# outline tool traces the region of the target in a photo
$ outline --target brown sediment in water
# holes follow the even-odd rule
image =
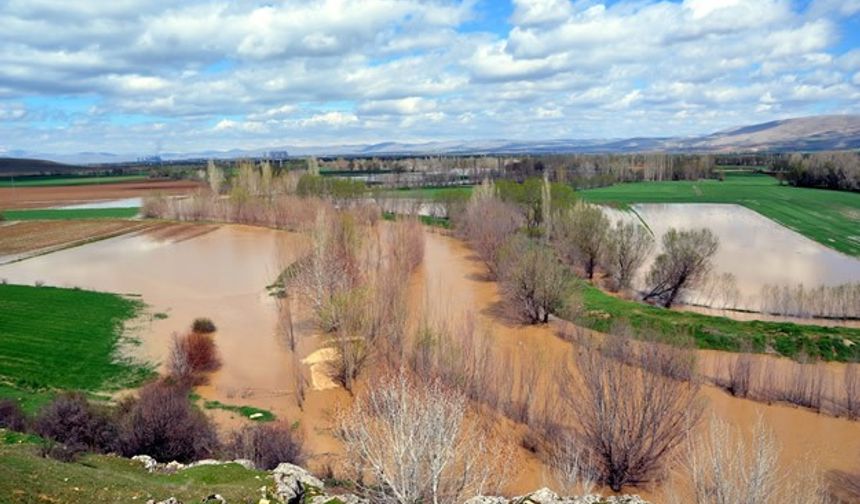
[[[328,463],[336,467],[344,452],[330,431],[337,407],[350,404],[351,396],[340,387],[331,388],[322,375],[326,352],[324,336],[317,333],[308,310],[294,305],[294,327],[298,337],[297,358],[293,358],[285,338],[278,334],[277,305],[264,288],[278,275],[280,266],[302,254],[309,242],[301,235],[268,229],[226,224],[199,235],[194,227],[175,234],[188,240],[164,241],[146,233],[119,237],[0,267],[0,275],[11,282],[31,284],[38,279],[51,285],[72,286],[115,292],[141,294],[151,313],[168,313],[166,320],[154,317],[140,319],[132,331],[143,343],[131,350],[141,357],[163,363],[172,332],[186,332],[195,317],[210,317],[218,327],[216,339],[224,366],[209,377],[209,383],[197,389],[202,398],[232,405],[246,405],[270,410],[281,419],[299,423],[305,434],[311,469],[322,470]],[[558,321],[542,326],[523,326],[505,316],[497,283],[488,280],[485,266],[463,242],[426,228],[425,262],[410,283],[410,316],[413,327],[428,309],[453,318],[471,311],[497,348],[505,349],[512,360],[502,364],[508,373],[520,365],[517,361],[567,359],[573,345],[558,336],[563,324]],[[860,424],[781,404],[770,405],[733,397],[715,387],[705,386],[701,395],[709,401],[708,412],[748,430],[760,414],[784,447],[782,462],[787,465],[800,460],[813,460],[822,469],[854,470],[860,462]],[[514,450],[513,473],[506,493],[523,493],[545,485],[553,486],[549,468],[534,454],[521,446],[525,427],[500,418],[500,432]],[[310,383],[302,410],[295,398],[294,379],[296,362]],[[231,429],[246,421],[234,413],[218,410],[208,411],[223,429]],[[722,352],[698,352],[704,369],[719,369]],[[639,491],[643,496],[658,498],[659,487]],[[832,363],[826,366],[838,373],[843,365]],[[371,385],[365,378],[356,385],[358,389]],[[759,356],[781,364],[785,360]]]

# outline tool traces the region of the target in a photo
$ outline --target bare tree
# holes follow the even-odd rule
[[[753,356],[747,353],[740,353],[732,356],[730,364],[728,364],[726,389],[734,396],[744,398],[749,396],[752,390],[752,384],[756,374],[757,368],[757,362]]]
[[[216,166],[213,160],[209,160],[207,164],[207,177],[210,189],[214,195],[219,195],[224,181],[224,174],[222,169]]]
[[[560,391],[578,417],[579,423],[574,429],[576,439],[585,450],[597,480],[616,491],[627,485],[640,485],[665,478],[667,464],[687,435],[701,417],[702,405],[697,399],[698,387],[697,382],[676,380],[649,370],[675,368],[684,364],[663,363],[658,360],[680,358],[679,353],[655,352],[639,349],[638,364],[634,366],[606,356],[589,348],[582,348],[575,358],[576,368],[562,384],[568,388]]]
[[[485,263],[491,275],[496,276],[498,272],[500,250],[504,245],[524,224],[523,216],[516,206],[502,201],[496,197],[490,184],[484,184],[474,193],[472,198],[467,205],[462,220],[460,231],[476,251]]]
[[[612,280],[612,288],[620,290],[629,289],[637,272],[653,249],[654,245],[654,239],[650,232],[640,223],[618,221],[615,226],[607,235],[603,261],[604,267],[610,275]]]
[[[462,496],[480,494],[489,482],[499,480],[491,478],[496,467],[495,453],[490,453],[488,437],[467,415],[467,399],[460,391],[447,388],[437,381],[417,383],[402,372],[386,377],[357,397],[351,408],[340,413],[337,423],[337,434],[344,444],[360,481],[371,478],[361,489],[373,502],[411,504],[422,502],[436,504],[461,502]]]
[[[579,446],[575,437],[569,434],[564,434],[554,441],[549,463],[552,468],[556,480],[565,494],[574,494],[578,492],[584,494],[590,494],[594,488],[595,484],[590,462],[583,448]]]
[[[853,420],[860,418],[860,364],[856,363],[849,363],[844,367],[843,384],[843,403],[845,412],[848,417]]]
[[[561,215],[556,224],[556,232],[561,249],[570,261],[581,264],[587,278],[592,279],[605,245],[610,222],[599,207],[579,201],[573,208]]]
[[[672,227],[662,238],[663,251],[656,259],[648,275],[647,282],[649,286],[649,292],[644,296],[645,300],[654,300],[668,308],[678,299],[685,289],[695,285],[705,277],[711,266],[711,260],[718,248],[718,241],[711,231],[707,229],[678,231]]]
[[[707,434],[694,440],[691,436],[688,448],[688,471],[692,486],[693,495],[682,502],[700,504],[734,504],[738,503],[753,504],[822,504],[826,501],[818,475],[807,467],[798,466],[792,470],[781,470],[779,464],[779,447],[773,434],[759,418],[754,426],[751,439],[747,442],[740,433],[721,420],[712,417]]]
[[[516,236],[503,248],[500,271],[501,284],[503,292],[519,318],[529,323],[547,323],[551,313],[556,313],[563,307],[568,284],[564,269],[553,250],[522,236]]]

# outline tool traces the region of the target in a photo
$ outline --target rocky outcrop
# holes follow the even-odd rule
[[[477,496],[470,499],[466,500],[464,504],[650,504],[637,495],[630,495],[603,497],[595,494],[573,497],[564,497],[560,496],[548,488],[542,488],[532,493],[512,498],[493,496]]]
[[[152,457],[147,455],[135,455],[131,459],[142,463],[145,469],[151,473],[155,472],[172,473],[197,466],[212,465],[237,464],[247,469],[254,469],[255,467],[252,461],[245,459],[239,459],[222,461],[211,459],[206,459],[186,464],[175,461],[164,463],[160,463]]]
[[[281,463],[271,472],[274,483],[274,493],[270,493],[269,487],[262,487],[263,495],[257,504],[371,504],[370,500],[350,494],[337,494],[327,493],[323,482],[301,467],[288,463]],[[476,496],[466,500],[463,504],[650,504],[636,495],[602,497],[594,494],[574,497],[563,497],[548,488],[543,488],[531,493],[513,498],[494,496]],[[152,457],[141,455],[132,458],[142,463],[149,472],[172,472],[195,466],[234,463],[238,463],[250,469],[253,465],[248,461],[241,460],[227,461],[205,460],[186,465],[175,462],[160,464]],[[215,494],[204,498],[201,502],[215,504],[227,504],[226,500],[219,495]],[[158,502],[151,500],[146,504],[183,504],[172,497]]]

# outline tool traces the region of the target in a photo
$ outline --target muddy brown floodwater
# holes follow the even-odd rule
[[[233,225],[213,226],[182,225],[175,228],[118,237],[0,267],[0,275],[11,282],[30,284],[35,282],[141,295],[148,306],[149,316],[138,320],[132,329],[142,344],[129,349],[143,358],[158,362],[164,361],[172,332],[186,330],[195,317],[211,317],[218,327],[216,339],[224,364],[198,392],[206,399],[267,409],[289,422],[298,421],[303,426],[312,469],[321,469],[343,452],[330,433],[334,407],[349,403],[349,395],[325,381],[318,366],[328,357],[308,315],[296,306],[293,316],[300,346],[295,359],[278,330],[277,307],[265,288],[277,275],[276,257],[297,258],[308,244],[303,236],[276,230]],[[558,337],[559,322],[543,326],[522,326],[505,319],[499,307],[500,296],[497,284],[486,279],[486,268],[461,241],[426,229],[425,263],[410,285],[410,303],[413,321],[428,306],[453,318],[470,311],[499,348],[510,349],[515,359],[534,359],[543,356],[565,357],[573,350],[571,344]],[[766,405],[730,396],[713,387],[704,387],[702,394],[710,404],[707,412],[749,430],[760,414],[784,448],[782,462],[787,465],[800,461],[826,469],[856,470],[860,464],[860,423],[829,417],[785,405]],[[515,449],[514,474],[506,492],[521,493],[553,483],[548,468],[533,454],[520,447],[521,436],[504,430]],[[297,407],[293,387],[295,366],[318,390],[310,389],[302,411]],[[243,420],[221,410],[211,412],[222,428],[232,428]],[[718,352],[701,352],[704,362],[720,358]],[[644,496],[659,497],[659,488],[639,491]],[[166,320],[152,316],[156,313],[167,313]]]
[[[860,260],[826,247],[745,207],[731,204],[639,204],[632,206],[636,213],[605,209],[610,219],[638,220],[637,213],[653,232],[658,242],[658,246],[651,258],[642,268],[636,283],[638,288],[644,288],[644,273],[659,250],[659,238],[671,228],[686,230],[706,227],[719,238],[719,248],[713,260],[713,275],[732,274],[737,293],[725,298],[726,287],[714,281],[715,292],[710,292],[711,285],[704,285],[689,293],[687,301],[713,307],[729,307],[754,310],[761,309],[761,290],[765,285],[794,286],[801,283],[808,289],[822,285],[829,286],[860,281]]]
[[[479,314],[482,323],[489,325],[492,334],[499,344],[519,347],[522,358],[533,358],[535,352],[563,356],[570,352],[571,345],[557,336],[559,327],[554,324],[543,326],[521,326],[507,322],[499,314],[499,291],[496,282],[485,281],[486,269],[469,249],[458,240],[435,233],[427,233],[425,261],[427,295],[432,298],[446,299],[451,310],[469,309]],[[713,415],[749,432],[759,416],[774,432],[783,449],[781,461],[787,468],[798,462],[824,470],[837,469],[855,471],[860,469],[860,423],[818,414],[802,409],[785,405],[770,405],[733,397],[714,387],[703,386],[702,395],[709,403],[705,416]],[[513,492],[526,492],[548,481],[549,470],[523,449],[518,452],[521,464],[509,490]],[[703,365],[709,368],[722,352],[699,352]],[[659,497],[659,490],[643,489],[640,493],[644,496]],[[841,365],[834,363],[827,366],[838,371]],[[782,360],[762,355],[762,359]]]

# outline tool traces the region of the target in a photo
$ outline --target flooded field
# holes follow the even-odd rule
[[[128,350],[147,360],[163,362],[172,332],[184,331],[195,317],[211,317],[219,328],[215,336],[224,366],[196,391],[205,399],[235,405],[248,405],[270,410],[283,419],[303,425],[310,467],[320,470],[343,450],[330,433],[332,413],[338,404],[347,404],[351,397],[326,377],[324,363],[330,356],[307,313],[296,307],[294,318],[299,344],[294,356],[278,330],[277,305],[264,289],[277,274],[276,259],[279,250],[295,259],[308,244],[301,235],[267,229],[233,225],[211,226],[179,224],[113,238],[0,267],[0,276],[14,283],[58,285],[140,295],[150,307],[132,330],[142,343]],[[498,284],[487,280],[485,266],[461,241],[425,228],[426,247],[424,264],[410,286],[411,320],[432,309],[451,319],[468,312],[495,347],[504,350],[508,360],[499,364],[508,373],[528,361],[547,362],[566,359],[572,352],[572,345],[558,336],[561,327],[557,321],[545,326],[522,326],[504,317]],[[713,387],[705,387],[701,395],[710,403],[706,415],[716,415],[747,430],[760,415],[775,432],[784,449],[783,464],[804,460],[819,465],[822,470],[835,468],[853,470],[860,461],[860,424],[783,405],[769,405],[733,397]],[[514,451],[514,472],[507,493],[522,493],[553,482],[548,469],[535,454],[522,447],[521,426],[509,425],[503,435]],[[293,393],[296,367],[308,379],[309,389],[303,410],[298,408]],[[230,429],[243,421],[230,412],[210,410],[221,428]],[[720,353],[702,352],[704,362],[717,362]],[[639,489],[644,496],[659,496],[659,489]]]
[[[713,281],[688,295],[687,302],[720,308],[727,307],[758,311],[761,307],[761,291],[764,286],[795,286],[802,283],[804,287],[831,286],[860,281],[860,260],[832,250],[746,208],[737,205],[719,204],[638,204],[632,207],[658,238],[671,228],[684,229],[708,228],[719,238],[719,249],[714,259]],[[611,218],[637,219],[636,214],[609,210]],[[637,285],[644,289],[643,278],[650,264],[646,264],[640,274]]]

